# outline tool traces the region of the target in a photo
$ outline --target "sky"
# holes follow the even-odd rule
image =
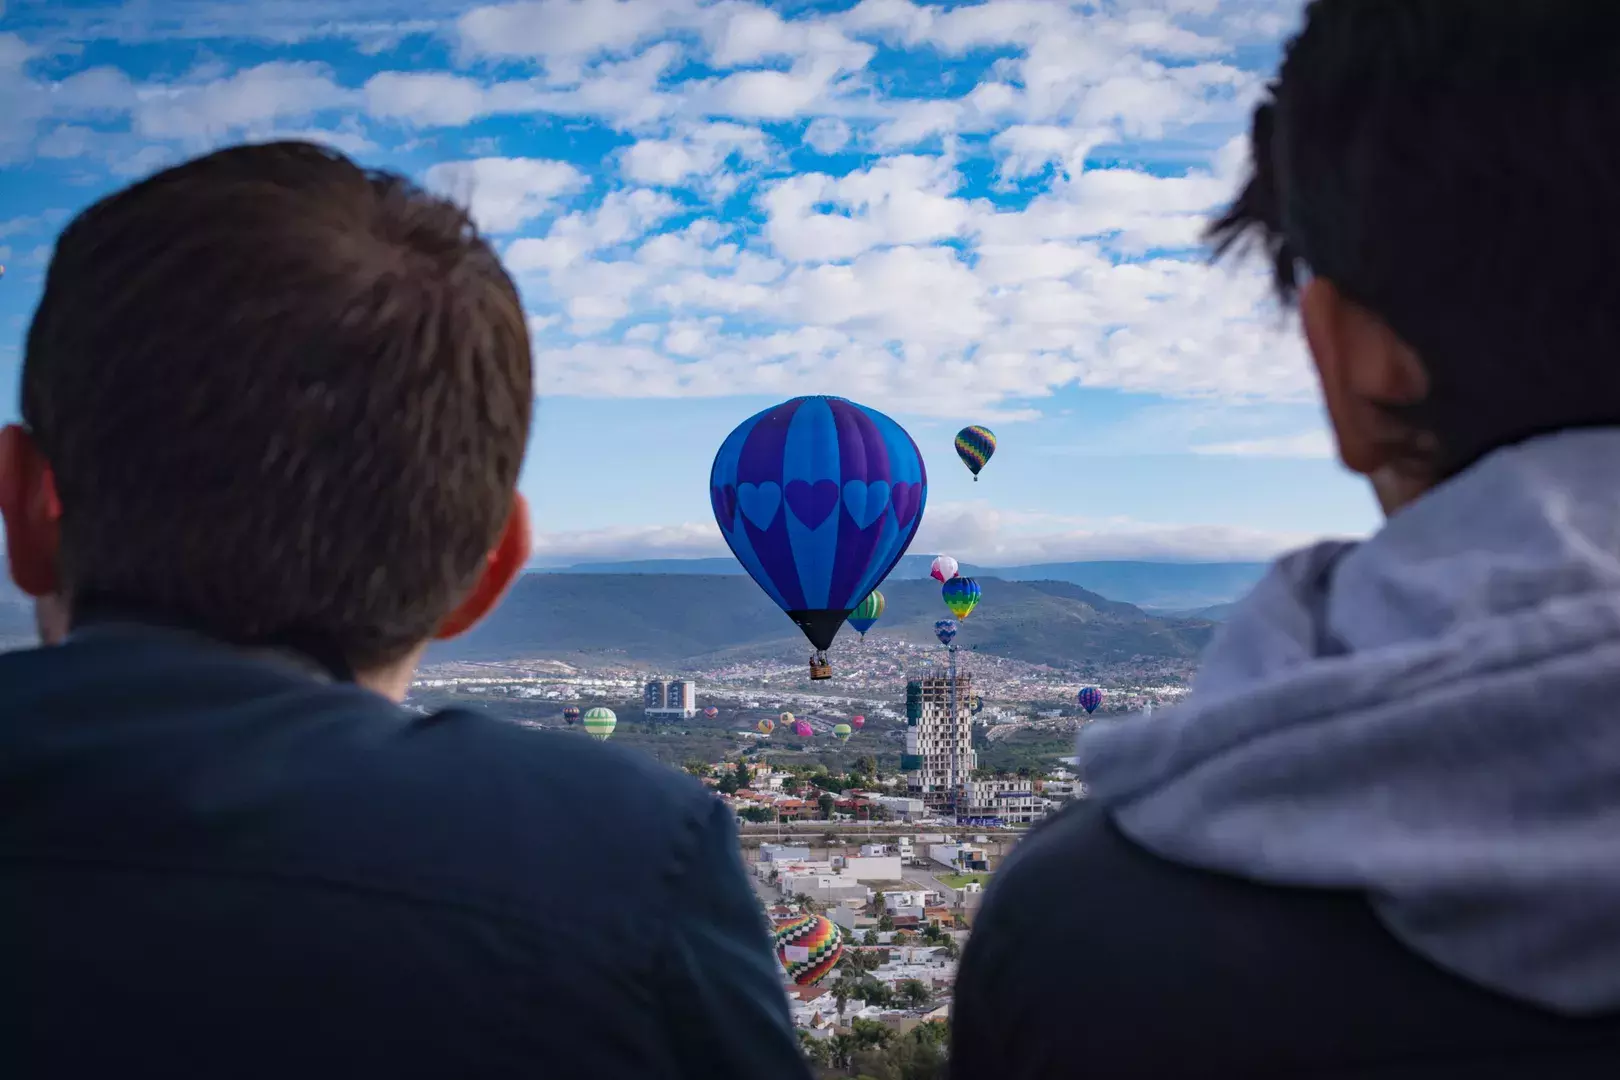
[[[1206,220],[1234,194],[1246,168],[1248,116],[1300,15],[1300,0],[989,0],[969,4],[643,0],[534,0],[481,6],[437,0],[132,0],[126,3],[0,1],[0,419],[14,419],[21,347],[57,231],[81,208],[135,178],[220,144],[277,137],[311,137],[467,203],[518,282],[530,316],[536,355],[537,427],[521,484],[534,514],[537,564],[725,554],[708,506],[708,464],[727,432],[760,409],[798,394],[836,393],[889,413],[913,434],[930,469],[930,505],[913,551],[945,551],[987,565],[1102,558],[1213,560],[1260,558],[1321,536],[1365,534],[1377,522],[1371,495],[1337,465],[1295,318],[1272,303],[1259,260],[1211,263],[1199,237]],[[968,423],[992,427],[1000,447],[977,484],[953,455],[953,434]]]

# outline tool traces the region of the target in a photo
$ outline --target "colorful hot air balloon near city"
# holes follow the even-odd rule
[[[577,707],[567,707],[562,711],[563,718],[568,725],[572,725],[578,722],[581,717],[581,710]]]
[[[848,624],[864,638],[865,633],[880,619],[886,607],[886,602],[881,592],[873,590],[849,616]]]
[[[851,723],[852,727],[857,731],[864,728],[866,721],[864,715],[857,715],[852,718]]]
[[[955,559],[945,555],[940,555],[932,562],[930,576],[943,584],[958,575],[959,565]]]
[[[1078,704],[1090,715],[1102,704],[1104,697],[1102,691],[1094,687],[1087,687],[1078,692],[1077,699]]]
[[[934,626],[936,636],[942,645],[950,646],[957,634],[959,628],[956,621],[952,619],[937,620]]]
[[[833,727],[833,736],[843,742],[847,742],[853,733],[852,727],[846,723],[839,723]]]
[[[791,712],[783,711],[778,718],[778,722],[782,725],[786,727],[792,726],[796,720],[794,716]]]
[[[708,719],[715,719],[719,716],[719,712],[718,708],[712,706],[704,709],[702,714]]]
[[[835,924],[822,915],[804,915],[776,926],[773,936],[773,943],[785,973],[798,986],[812,986],[824,978],[838,965],[843,949],[841,932]]]
[[[739,562],[761,588],[798,625],[814,649],[811,678],[829,679],[832,671],[825,654],[847,617],[886,577],[905,552],[921,523],[926,501],[927,479],[922,457],[910,435],[889,417],[839,397],[799,397],[758,413],[735,429],[720,447],[711,470],[710,499],[721,532]]]
[[[768,736],[774,731],[776,724],[768,716],[760,720],[756,726],[756,730],[759,734]]]
[[[809,738],[813,735],[813,730],[811,726],[807,721],[801,719],[794,721],[792,728],[794,734],[800,738]]]
[[[958,455],[973,475],[976,483],[980,472],[992,457],[996,448],[996,440],[994,434],[987,428],[980,426],[970,426],[959,432],[955,440],[955,448]]]
[[[971,697],[970,707],[971,713],[974,715],[981,713],[984,707],[984,702],[982,696],[976,694]]]
[[[970,578],[956,577],[946,582],[942,587],[942,596],[946,606],[957,620],[965,620],[975,609],[981,597],[981,589],[975,580]]]
[[[617,719],[613,710],[603,707],[594,707],[584,713],[583,722],[586,732],[592,737],[600,741],[606,741],[612,734],[616,727]]]

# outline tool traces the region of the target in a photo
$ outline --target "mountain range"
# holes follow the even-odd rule
[[[526,573],[492,617],[465,637],[433,647],[428,660],[502,660],[528,657],[611,656],[630,662],[695,665],[809,650],[800,633],[748,578],[742,575],[553,573]],[[1192,658],[1206,645],[1214,628],[1210,621],[1154,616],[1131,604],[1111,600],[1066,581],[1018,581],[980,577],[983,598],[956,643],[1025,662],[1064,666],[1093,662],[1119,662],[1133,657]],[[946,615],[935,581],[891,578],[882,587],[888,609],[872,634],[919,644],[934,643],[933,623]],[[851,648],[857,638],[845,627],[834,649]]]
[[[1256,562],[1178,563],[1131,561],[1091,561],[990,567],[962,564],[960,574],[977,578],[991,577],[1016,582],[1056,581],[1069,583],[1111,599],[1126,602],[1156,613],[1191,613],[1231,603],[1248,592],[1266,571],[1268,564]],[[744,571],[733,558],[696,558],[578,564],[548,572],[558,574],[627,574],[743,576]],[[928,578],[933,555],[907,555],[895,568],[888,581]]]

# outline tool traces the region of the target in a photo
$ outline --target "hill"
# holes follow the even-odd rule
[[[632,662],[686,664],[808,651],[796,629],[750,580],[740,575],[573,573],[527,573],[489,620],[462,639],[434,646],[428,660],[502,660],[541,656],[615,657]],[[1057,665],[1129,659],[1134,656],[1195,657],[1207,643],[1213,627],[1205,621],[1160,618],[1063,581],[1018,582],[981,577],[984,598],[957,643],[1026,662]],[[888,610],[873,635],[923,644],[933,643],[933,623],[946,615],[935,582],[891,579],[883,588]],[[834,648],[849,648],[857,639],[846,627]]]
[[[1015,582],[1062,581],[1114,599],[1164,612],[1199,610],[1233,602],[1248,592],[1263,574],[1268,564],[1255,562],[1183,563],[1133,561],[1093,561],[1037,564],[995,568],[964,564],[962,573],[978,578],[991,577]],[[549,572],[561,574],[630,574],[744,576],[741,567],[731,558],[652,560],[580,565]],[[907,555],[895,569],[889,580],[927,579],[933,555]]]

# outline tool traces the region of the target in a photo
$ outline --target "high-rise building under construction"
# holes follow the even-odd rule
[[[972,675],[964,673],[916,678],[907,683],[906,710],[907,723],[906,748],[901,767],[908,775],[909,793],[935,812],[954,812],[967,782],[977,766],[977,756],[972,746]]]

